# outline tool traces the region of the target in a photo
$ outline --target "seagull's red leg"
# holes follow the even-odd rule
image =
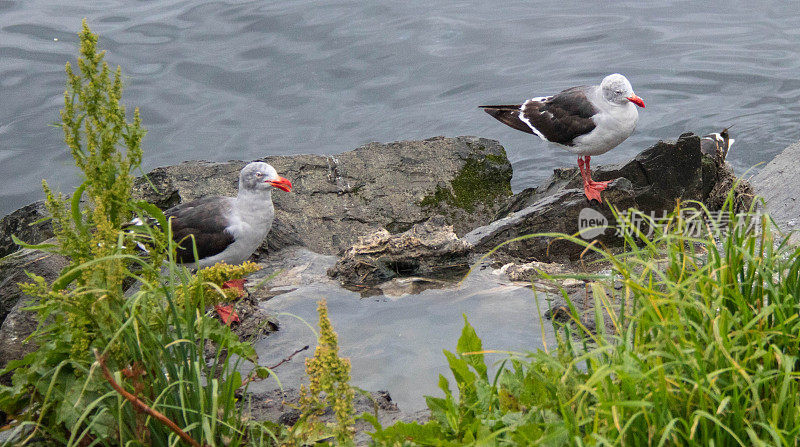
[[[604,181],[596,182],[591,179],[591,174],[590,161],[591,157],[587,155],[585,158],[585,167],[584,167],[581,159],[579,157],[579,166],[584,182],[584,189],[586,197],[589,201],[596,200],[600,203],[602,203],[600,192],[605,190],[610,181]]]
[[[591,179],[590,156],[586,156],[586,171],[589,182],[589,184],[596,188],[600,191],[604,190],[611,181],[594,181]]]

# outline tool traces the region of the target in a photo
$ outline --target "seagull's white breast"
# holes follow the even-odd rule
[[[583,156],[587,155],[591,156],[605,153],[617,146],[632,134],[638,122],[638,111],[633,103],[627,102],[621,105],[612,103],[601,97],[599,90],[590,96],[593,106],[599,109],[599,113],[593,116],[596,127],[591,132],[575,139],[575,146],[566,148],[572,152]]]

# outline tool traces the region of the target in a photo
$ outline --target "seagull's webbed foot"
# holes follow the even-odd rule
[[[612,182],[610,181],[589,181],[589,186],[600,191],[607,189],[608,184]]]
[[[606,189],[608,182],[592,182],[590,183],[584,183],[584,191],[586,196],[589,201],[596,200],[598,203],[602,203],[600,192]]]
[[[579,157],[578,162],[579,167],[584,184],[584,191],[586,196],[589,201],[595,200],[599,203],[602,203],[600,192],[606,189],[608,185],[611,181],[593,181],[591,178],[590,157],[586,155],[585,160]]]

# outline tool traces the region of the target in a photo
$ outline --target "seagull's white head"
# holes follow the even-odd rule
[[[251,191],[268,191],[272,186],[288,192],[293,187],[290,181],[278,175],[275,169],[267,163],[263,162],[251,162],[242,169],[239,176],[239,189]]]
[[[643,100],[634,93],[631,85],[627,78],[620,74],[617,73],[606,76],[600,84],[603,96],[607,100],[615,104],[623,105],[629,102],[643,108],[645,107]]]

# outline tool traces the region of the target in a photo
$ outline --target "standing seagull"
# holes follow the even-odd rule
[[[594,155],[602,154],[614,148],[630,136],[634,130],[638,120],[638,113],[636,106],[644,108],[644,101],[635,94],[629,81],[622,74],[612,74],[605,77],[600,85],[572,87],[552,96],[531,98],[520,105],[503,105],[481,106],[487,113],[512,128],[539,136],[543,140],[554,143],[571,152],[579,155],[578,164],[584,184],[585,195],[590,200],[602,202],[600,194],[610,181],[596,182],[591,179],[590,158]]]

